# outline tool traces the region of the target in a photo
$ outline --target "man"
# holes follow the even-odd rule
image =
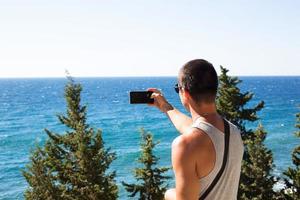
[[[172,163],[175,175],[176,183],[176,187],[167,191],[165,195],[165,200],[197,200],[206,191],[221,168],[224,152],[224,122],[222,117],[217,113],[215,100],[218,86],[218,79],[217,74],[212,64],[202,59],[196,59],[187,63],[180,69],[178,77],[178,83],[174,88],[179,95],[182,103],[185,108],[191,115],[190,117],[182,113],[176,109],[166,100],[161,92],[153,87],[148,90],[153,91],[152,98],[154,98],[154,106],[167,115],[176,128],[181,134],[172,142]],[[229,122],[230,137],[227,163],[222,175],[205,199],[222,200],[229,200],[237,198],[237,193],[244,148],[240,133],[236,126]]]

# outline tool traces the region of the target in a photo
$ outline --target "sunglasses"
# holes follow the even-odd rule
[[[179,83],[175,84],[174,88],[177,94],[178,92],[179,94],[179,91],[182,87],[177,84]]]

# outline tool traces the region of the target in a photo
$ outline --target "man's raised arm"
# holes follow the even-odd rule
[[[170,120],[178,131],[182,134],[187,133],[190,128],[192,124],[192,120],[191,117],[188,116],[181,112],[175,108],[173,108],[173,109],[166,112],[166,113]]]

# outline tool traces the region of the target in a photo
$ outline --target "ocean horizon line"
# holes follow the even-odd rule
[[[104,78],[177,78],[177,76],[175,75],[165,76],[161,76],[157,75],[159,76],[70,76],[73,78],[87,79]],[[68,76],[50,76],[32,77],[27,76],[29,77],[23,76],[25,77],[0,77],[0,81],[2,79],[64,79]],[[265,78],[272,77],[270,78],[277,77],[300,77],[300,75],[232,75],[230,76],[241,77],[250,77],[248,78],[255,77],[267,77]]]

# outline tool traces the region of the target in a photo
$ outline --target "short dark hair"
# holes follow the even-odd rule
[[[183,66],[180,71],[179,81],[179,85],[189,92],[192,98],[197,102],[212,102],[215,100],[218,88],[218,77],[216,72],[212,64],[205,60],[201,59],[196,59],[190,61]]]

